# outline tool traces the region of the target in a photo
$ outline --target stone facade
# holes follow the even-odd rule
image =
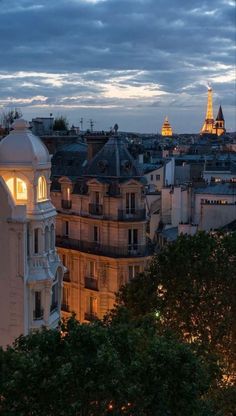
[[[85,169],[78,178],[70,176],[56,177],[57,170],[54,165],[54,181],[56,178],[61,187],[53,185],[51,194],[52,200],[58,211],[56,229],[58,250],[68,271],[65,275],[64,280],[62,310],[65,317],[73,310],[80,321],[89,321],[95,316],[102,318],[107,311],[113,307],[115,299],[115,294],[123,284],[145,268],[148,258],[146,239],[146,215],[144,189],[144,181],[141,173],[120,138],[116,136],[110,138],[98,153],[93,155],[92,159],[84,162]],[[73,160],[68,162],[68,173],[70,173]],[[74,162],[76,163],[77,156],[75,151]],[[57,156],[54,163],[57,164]]]
[[[12,343],[17,336],[24,334],[43,325],[47,327],[56,327],[60,316],[61,284],[64,270],[55,248],[55,223],[56,211],[50,200],[50,157],[47,150],[40,140],[29,131],[25,120],[17,120],[14,124],[14,129],[0,144],[0,196],[1,200],[0,239],[0,258],[1,262],[0,275],[1,308],[0,321],[0,345],[5,346]]]

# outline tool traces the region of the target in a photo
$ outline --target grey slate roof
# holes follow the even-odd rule
[[[212,184],[205,187],[199,188],[196,189],[195,192],[197,194],[201,193],[199,194],[226,195],[236,195],[236,184],[232,183],[221,183],[217,184]]]
[[[72,179],[82,175],[86,163],[87,153],[87,145],[83,143],[73,143],[64,146],[58,150],[55,154],[52,159],[52,178],[65,176]]]
[[[140,166],[133,158],[127,149],[126,145],[122,139],[116,135],[111,137],[101,150],[100,150],[88,164],[85,172],[85,176],[105,178],[118,178],[119,180],[132,178],[141,179],[142,171]]]

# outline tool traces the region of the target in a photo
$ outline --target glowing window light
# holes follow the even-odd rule
[[[47,186],[46,181],[44,176],[40,176],[38,180],[37,197],[39,201],[41,201],[47,199]]]
[[[6,183],[12,195],[15,200],[27,200],[27,186],[26,184],[22,179],[13,177],[7,180]]]

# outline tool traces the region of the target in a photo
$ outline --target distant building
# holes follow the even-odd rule
[[[173,132],[170,124],[168,120],[168,118],[166,115],[164,122],[162,126],[161,134],[162,136],[166,136],[171,137],[173,134]]]
[[[53,130],[54,118],[52,117],[35,117],[37,118],[33,118],[30,124],[32,129],[33,134],[34,134],[38,136],[48,135],[52,135]]]
[[[60,316],[60,310],[61,286],[64,268],[61,263],[55,248],[55,223],[56,211],[50,200],[50,155],[40,139],[32,134],[24,120],[20,119],[14,122],[12,131],[0,143],[0,266],[0,291],[1,295],[0,310],[0,346],[5,346],[12,343],[14,339],[22,334],[28,334],[30,330],[38,329],[43,325],[47,327],[56,327]]]
[[[216,120],[214,120],[213,111],[213,102],[212,98],[213,92],[211,87],[208,87],[208,94],[207,107],[205,120],[203,126],[201,130],[201,134],[214,134],[218,136],[220,136],[225,133],[225,123],[223,114],[222,107],[220,106]]]

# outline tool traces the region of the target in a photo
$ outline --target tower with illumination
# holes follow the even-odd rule
[[[60,318],[61,290],[61,284],[64,270],[55,248],[55,223],[56,211],[50,200],[50,175],[51,161],[48,151],[40,139],[32,134],[24,120],[20,119],[15,121],[12,132],[0,142],[0,260],[1,264],[0,271],[0,291],[1,295],[0,310],[0,345],[5,346],[12,343],[16,337],[22,334],[27,334],[32,330],[39,328],[43,325],[47,327],[56,327]]]
[[[207,107],[205,120],[202,128],[201,131],[202,134],[208,134],[206,133],[214,134],[214,122],[213,109],[212,94],[212,89],[209,85],[208,88],[208,92]]]
[[[213,111],[213,92],[211,86],[208,86],[208,92],[207,107],[205,120],[203,126],[201,130],[201,134],[215,134],[219,136],[220,136],[225,133],[225,123],[223,115],[222,107],[220,105],[216,120],[214,120]]]
[[[167,116],[166,115],[164,122],[162,126],[162,130],[161,132],[162,136],[166,136],[171,137],[173,134],[173,132]]]

